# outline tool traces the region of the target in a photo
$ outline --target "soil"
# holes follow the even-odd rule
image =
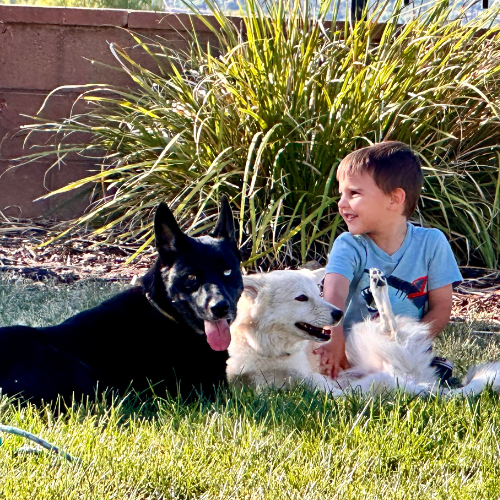
[[[80,230],[70,238],[60,239],[45,246],[40,246],[70,226],[69,223],[58,223],[54,221],[38,219],[32,220],[17,219],[14,221],[6,219],[0,222],[0,272],[16,277],[20,276],[35,280],[53,279],[57,282],[70,283],[82,279],[101,279],[109,281],[135,281],[145,273],[155,260],[156,254],[153,246],[148,247],[130,262],[127,262],[141,246],[137,244],[111,244],[98,237],[92,237]]]
[[[452,318],[459,321],[479,319],[492,323],[500,324],[500,271],[486,269],[473,267],[461,267],[460,270],[464,279],[461,285],[455,290],[453,295]]]
[[[119,244],[109,243],[102,237],[91,236],[81,229],[65,240],[60,239],[46,246],[40,246],[70,226],[68,222],[59,222],[43,219],[5,219],[0,219],[0,272],[15,278],[21,276],[28,279],[39,280],[51,279],[63,283],[71,283],[81,279],[102,279],[108,281],[134,282],[144,274],[156,258],[155,248],[151,245],[130,261],[141,245],[135,244]],[[453,298],[452,321],[465,321],[480,317],[484,320],[500,324],[500,271],[496,271],[473,267],[460,267],[465,280],[454,293]]]

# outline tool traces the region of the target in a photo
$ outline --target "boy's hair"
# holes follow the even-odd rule
[[[337,179],[347,175],[354,175],[368,173],[372,176],[376,184],[384,193],[389,194],[396,188],[402,188],[405,192],[406,196],[403,214],[408,219],[416,208],[423,184],[423,176],[419,160],[408,145],[397,141],[388,141],[357,150],[347,155],[340,163],[337,170]]]

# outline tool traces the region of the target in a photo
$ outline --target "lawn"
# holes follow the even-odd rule
[[[27,443],[19,437],[3,434],[0,449],[0,499],[57,498],[112,499],[260,499],[295,498],[300,499],[363,498],[498,498],[500,494],[500,476],[498,432],[500,414],[497,395],[487,392],[477,398],[446,401],[436,398],[420,399],[398,394],[375,398],[350,397],[336,400],[322,394],[299,389],[291,392],[270,392],[256,395],[249,391],[222,390],[214,402],[199,397],[189,404],[170,398],[159,390],[154,398],[131,396],[112,405],[96,402],[76,405],[61,414],[47,407],[40,409],[5,398],[0,401],[0,422],[30,431],[57,445],[81,460],[71,463],[50,453],[30,454],[19,452],[19,448]],[[58,286],[0,279],[0,326],[11,324],[44,325],[58,322],[77,311],[92,306],[124,286],[97,281]],[[487,330],[487,325],[479,322],[451,325],[437,342],[436,349],[454,360],[460,375],[468,365],[486,359],[500,359],[499,345],[496,334],[472,333]]]

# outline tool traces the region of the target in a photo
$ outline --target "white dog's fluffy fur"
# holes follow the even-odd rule
[[[439,386],[434,368],[430,366],[433,356],[427,325],[406,316],[394,316],[390,305],[386,280],[377,269],[370,270],[370,287],[380,316],[379,320],[368,320],[354,325],[346,342],[346,353],[351,367],[334,380],[320,374],[308,349],[309,341],[323,342],[329,339],[320,328],[336,324],[341,318],[339,310],[321,298],[318,286],[324,276],[324,270],[277,271],[244,276],[244,292],[238,304],[237,318],[231,327],[232,340],[229,349],[227,372],[229,382],[259,388],[263,386],[289,387],[302,382],[313,388],[318,388],[339,396],[350,390],[379,393],[399,388],[413,394],[428,394],[439,390],[447,395],[466,394],[477,394],[489,384],[495,390],[500,391],[500,362],[487,363],[472,368],[463,380],[463,387],[452,390]]]
[[[295,325],[298,323],[306,323],[320,330],[324,341],[329,340],[322,330],[323,326],[338,323],[342,316],[340,311],[320,297],[318,285],[324,277],[324,271],[298,270],[300,271],[276,271],[266,274],[256,274],[244,277],[244,291],[238,303],[237,317],[231,327],[231,343],[228,350],[230,356],[227,367],[228,382],[258,387],[264,385],[271,385],[279,387],[288,387],[301,381],[313,388],[318,387],[329,391],[331,383],[328,379],[313,370],[307,358],[306,347],[311,339],[322,341]]]

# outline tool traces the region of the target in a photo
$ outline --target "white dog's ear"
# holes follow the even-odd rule
[[[320,285],[324,278],[326,274],[326,270],[325,268],[321,268],[310,272],[318,285]]]
[[[255,300],[261,290],[264,286],[264,282],[262,278],[256,274],[244,276],[243,277],[244,293],[254,300]]]

